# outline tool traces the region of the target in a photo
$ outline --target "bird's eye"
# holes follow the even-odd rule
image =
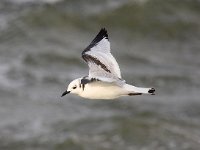
[[[76,86],[74,86],[73,89],[76,89]]]

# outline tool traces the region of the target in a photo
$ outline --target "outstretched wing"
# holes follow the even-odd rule
[[[109,80],[108,82],[112,80],[121,79],[121,74],[119,66],[115,59],[112,55],[110,51],[110,43],[108,39],[108,35],[106,29],[104,28],[103,27],[100,31],[90,44],[82,53],[82,57],[87,63],[89,67],[89,77],[92,78],[97,78],[105,80]]]

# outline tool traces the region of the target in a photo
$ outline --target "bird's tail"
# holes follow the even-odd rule
[[[154,95],[155,93],[155,89],[153,88],[147,88],[137,87],[127,84],[125,84],[124,87],[126,90],[127,92],[128,90],[128,95],[133,96],[131,95],[136,95],[149,94]]]

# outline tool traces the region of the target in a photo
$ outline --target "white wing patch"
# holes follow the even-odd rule
[[[106,53],[110,52],[110,42],[108,41],[108,37],[104,37],[104,38],[99,41],[99,42],[94,45],[95,46],[91,48],[90,51],[94,51],[97,52],[98,51],[99,52]]]

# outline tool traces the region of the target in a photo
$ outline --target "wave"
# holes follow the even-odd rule
[[[185,0],[181,1],[181,3],[177,0],[168,0],[163,2],[156,0],[147,1],[140,3],[137,1],[118,1],[117,4],[111,4],[107,1],[105,1],[105,4],[95,1],[93,5],[88,1],[59,1],[50,5],[45,3],[32,5],[23,5],[19,7],[22,10],[8,8],[13,10],[13,16],[18,11],[20,15],[17,17],[17,21],[31,28],[47,28],[56,29],[61,28],[66,29],[70,27],[75,27],[80,29],[93,30],[99,28],[103,26],[116,29],[123,31],[127,31],[134,36],[148,36],[152,38],[177,39],[194,38],[199,36],[200,33],[199,28],[200,6],[200,2],[196,0],[190,0],[192,1]],[[97,10],[96,6],[100,6],[99,7],[97,12],[92,11],[93,7]],[[107,7],[105,6],[110,5]]]

